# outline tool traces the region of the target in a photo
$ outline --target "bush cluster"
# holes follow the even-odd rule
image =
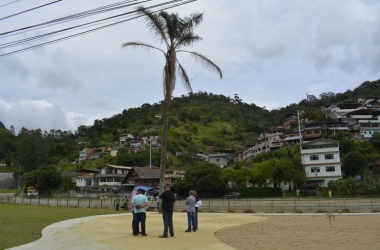
[[[232,192],[238,192],[244,197],[281,197],[283,196],[281,188],[263,187],[242,187],[238,188],[229,188],[225,190],[225,192],[226,194]]]

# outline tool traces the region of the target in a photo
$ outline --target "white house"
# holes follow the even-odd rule
[[[322,187],[327,187],[328,182],[332,180],[336,180],[342,177],[341,168],[341,164],[339,146],[339,141],[320,138],[312,141],[306,142],[302,144],[301,155],[302,164],[305,170],[306,176],[309,183],[317,184]]]
[[[125,166],[109,165],[104,165],[98,168],[99,172],[97,175],[99,182],[99,186],[100,188],[109,189],[118,189],[120,186],[122,181],[132,168],[132,167]]]
[[[76,171],[78,173],[75,178],[76,180],[76,186],[81,189],[90,188],[90,189],[99,184],[99,181],[97,177],[96,176],[99,171],[95,170],[86,169],[83,169]]]

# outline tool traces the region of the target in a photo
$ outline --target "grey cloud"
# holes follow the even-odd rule
[[[37,70],[37,77],[38,85],[42,88],[46,88],[52,90],[77,91],[82,88],[82,83],[77,76],[80,73],[72,68],[70,63],[66,59],[63,53],[58,51],[47,57]]]

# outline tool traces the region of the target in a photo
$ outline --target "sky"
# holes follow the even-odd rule
[[[216,73],[203,68],[186,53],[178,53],[178,59],[189,75],[193,92],[199,91],[233,97],[236,93],[243,102],[256,105],[271,110],[304,100],[307,94],[317,96],[326,92],[341,93],[355,88],[365,81],[374,81],[380,79],[380,1],[374,0],[200,0],[165,11],[177,13],[182,17],[198,12],[204,13],[203,22],[195,31],[203,40],[186,49],[205,55],[222,69],[223,80]],[[127,50],[121,48],[122,43],[135,41],[142,42],[164,49],[164,45],[152,37],[141,17],[111,27],[47,46],[6,56],[0,56],[0,119],[8,129],[13,124],[17,133],[22,127],[29,129],[76,131],[80,125],[92,125],[95,119],[110,118],[126,109],[139,107],[145,103],[159,103],[163,98],[162,71],[165,62],[163,54],[155,51]],[[55,0],[17,0],[0,0],[0,33],[6,32],[119,2],[106,0],[63,0],[34,10],[12,16],[17,13],[49,3]],[[106,13],[12,35],[0,35],[0,55],[58,38],[49,38],[16,47],[4,48],[3,44],[135,10],[136,5]],[[179,81],[174,92],[175,97],[189,94]],[[166,2],[162,0],[154,0],[143,3],[144,7]],[[78,30],[61,36],[71,35],[84,30]]]

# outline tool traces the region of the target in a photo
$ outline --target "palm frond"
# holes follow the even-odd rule
[[[180,37],[176,43],[176,49],[180,49],[178,48],[189,46],[195,43],[204,40],[201,37],[193,34],[187,33]]]
[[[214,63],[211,60],[204,56],[198,53],[190,51],[184,50],[179,50],[176,52],[185,52],[190,53],[195,60],[201,64],[201,66],[202,66],[206,68],[216,72],[219,74],[220,78],[222,78],[222,72],[220,68]]]
[[[161,51],[165,56],[166,54],[166,52],[159,48],[155,47],[151,45],[140,42],[126,42],[121,45],[121,47],[126,49],[130,48],[135,49],[141,48],[140,49],[148,50],[153,49]]]
[[[143,7],[137,7],[138,13],[139,13],[145,16],[146,24],[146,25],[149,29],[150,32],[153,36],[155,38],[159,41],[165,43],[165,44],[168,48],[170,44],[168,40],[166,27],[161,17],[161,16],[164,11],[163,11],[158,14],[156,14],[148,10]]]
[[[187,17],[183,19],[186,24],[185,27],[192,27],[190,28],[195,29],[203,20],[203,13],[194,13],[189,17]]]
[[[190,85],[190,80],[185,70],[179,62],[177,59],[178,67],[178,73],[181,78],[182,81],[184,86],[188,92],[192,92],[191,83]]]

